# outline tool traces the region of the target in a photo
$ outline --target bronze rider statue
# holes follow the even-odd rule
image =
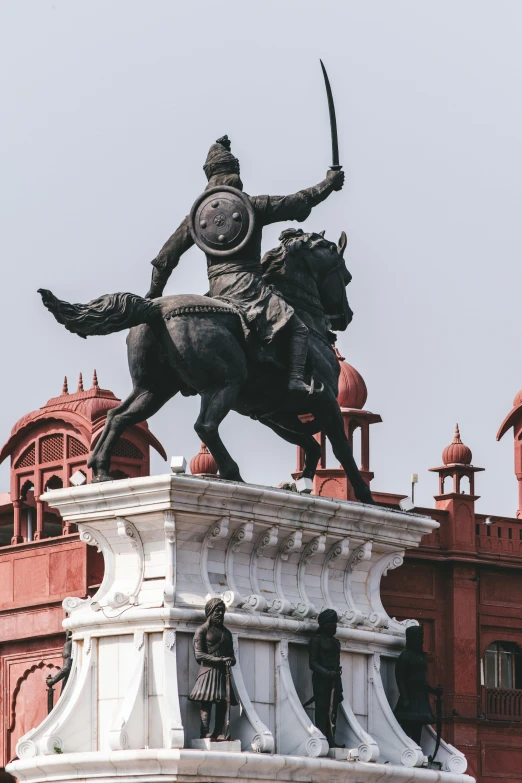
[[[239,307],[249,328],[254,329],[260,343],[270,343],[280,331],[286,336],[289,348],[289,391],[311,393],[304,379],[308,342],[308,329],[278,292],[265,282],[262,275],[261,256],[262,230],[268,224],[292,220],[305,221],[314,207],[326,199],[331,193],[342,189],[345,175],[342,171],[329,170],[325,178],[319,184],[286,196],[247,196],[253,210],[254,224],[250,238],[237,252],[228,253],[225,258],[218,252],[206,252],[211,297],[225,299]],[[165,244],[154,260],[151,286],[146,298],[157,298],[161,296],[170,275],[182,256],[194,243],[190,219],[186,217]],[[226,135],[211,146],[204,167],[208,182],[206,190],[223,186],[243,191],[239,162],[230,151],[231,142]],[[216,222],[221,215],[216,214]]]

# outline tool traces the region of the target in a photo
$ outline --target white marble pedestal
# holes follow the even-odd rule
[[[81,540],[103,551],[106,575],[93,599],[66,598],[63,605],[69,615],[63,626],[73,631],[73,669],[65,690],[50,715],[18,741],[18,758],[8,769],[21,781],[133,780],[159,781],[167,777],[185,782],[290,780],[339,781],[416,780],[469,783],[464,755],[443,741],[438,756],[443,771],[426,769],[427,757],[435,742],[431,728],[424,732],[422,749],[402,732],[391,711],[396,699],[393,672],[394,660],[404,646],[405,625],[387,616],[380,598],[380,579],[389,569],[401,566],[405,548],[418,546],[420,538],[438,525],[432,518],[268,488],[182,476],[162,475],[51,491],[43,498],[60,512],[67,523],[78,524]],[[222,595],[228,607],[226,623],[233,635],[237,664],[232,670],[233,684],[242,706],[232,708],[230,730],[241,752],[232,752],[216,743],[195,750],[199,726],[198,706],[186,699],[199,671],[192,650],[193,631],[204,619],[204,602],[212,596]],[[302,706],[312,695],[306,643],[317,627],[314,619],[322,608],[333,607],[339,613],[344,699],[337,722],[336,741],[345,744],[347,759],[329,758],[327,741],[313,724],[313,709]]]

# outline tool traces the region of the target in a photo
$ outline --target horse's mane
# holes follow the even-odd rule
[[[306,233],[301,229],[290,228],[283,231],[279,236],[280,246],[266,252],[261,261],[264,276],[271,278],[281,272],[284,267],[288,257],[297,253],[302,250],[307,249],[311,250],[314,246],[320,242],[325,242],[324,237],[324,232],[319,234],[314,232]]]

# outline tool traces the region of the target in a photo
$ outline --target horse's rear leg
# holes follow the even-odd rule
[[[284,440],[303,449],[305,457],[304,464],[304,468],[301,474],[301,478],[306,478],[313,479],[321,454],[321,449],[320,445],[313,436],[304,432],[299,432],[299,428],[302,424],[298,417],[293,417],[268,419],[260,418],[259,421],[271,429],[276,434]]]
[[[120,405],[108,412],[105,427],[99,441],[91,455],[88,464],[93,470],[93,482],[113,480],[110,474],[110,464],[113,451],[121,435],[126,428],[143,421],[153,415],[176,393],[177,389],[172,389],[169,393],[157,390],[135,388],[129,397]]]
[[[240,474],[238,465],[233,459],[224,445],[219,434],[219,425],[234,406],[241,388],[240,384],[230,384],[221,388],[201,394],[201,406],[200,413],[194,427],[199,437],[207,447],[217,463],[220,477],[224,479],[235,481],[243,481]]]
[[[320,422],[322,430],[330,441],[335,456],[341,464],[354,491],[355,497],[363,503],[374,504],[370,489],[364,480],[354,459],[351,446],[345,434],[343,418],[337,400],[325,389],[313,412]]]

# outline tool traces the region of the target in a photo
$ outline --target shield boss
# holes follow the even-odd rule
[[[251,237],[254,229],[254,211],[249,198],[241,191],[235,188],[227,186],[219,186],[204,192],[195,202],[190,213],[190,231],[195,242],[205,253],[215,256],[225,256],[234,254],[241,250]]]

